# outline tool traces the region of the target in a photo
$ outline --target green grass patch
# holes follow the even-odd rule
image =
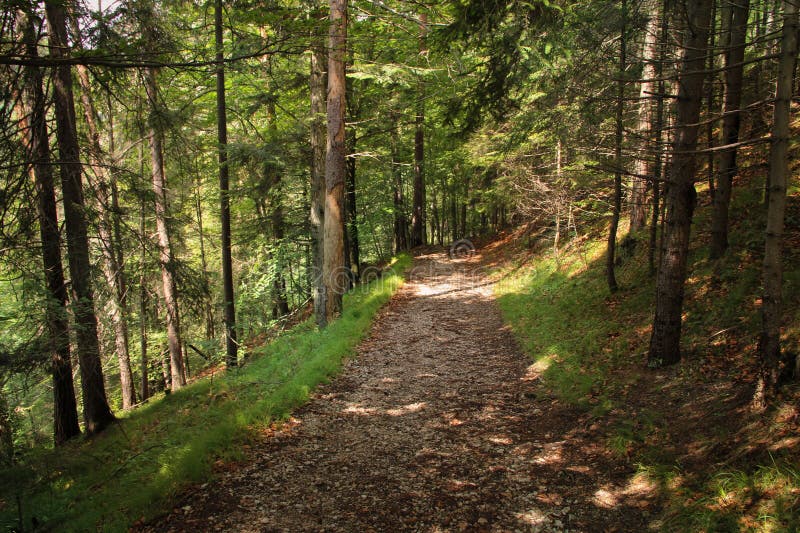
[[[331,378],[367,332],[377,311],[402,284],[402,273],[411,263],[410,256],[400,256],[382,278],[355,289],[346,296],[343,317],[320,332],[307,320],[265,346],[257,348],[251,361],[226,375],[202,379],[173,394],[153,399],[146,405],[124,416],[124,420],[95,438],[76,441],[56,450],[34,449],[14,467],[0,472],[0,529],[32,529],[32,524],[61,531],[80,531],[89,530],[124,531],[135,521],[152,517],[168,508],[173,496],[187,484],[209,479],[216,460],[236,460],[243,456],[242,447],[258,429],[288,416],[292,409],[304,403],[315,386]]]

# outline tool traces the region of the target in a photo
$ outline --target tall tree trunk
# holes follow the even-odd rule
[[[347,282],[344,270],[344,197],[346,166],[345,125],[346,100],[345,59],[347,32],[347,0],[330,0],[330,26],[328,56],[328,88],[327,103],[328,129],[326,163],[326,192],[324,234],[324,273],[326,297],[326,317],[329,322],[341,315],[342,309],[342,298]]]
[[[739,138],[742,93],[743,63],[746,44],[747,24],[749,16],[749,0],[731,0],[728,45],[724,51],[725,75],[723,114],[723,145],[732,145],[738,142]],[[714,260],[723,256],[728,247],[729,206],[731,201],[733,178],[738,172],[736,160],[738,150],[734,147],[724,150],[720,155],[718,179],[713,202],[711,256]]]
[[[668,188],[665,201],[667,212],[664,249],[657,278],[656,306],[647,364],[653,368],[680,361],[681,320],[691,224],[696,198],[694,184],[697,162],[696,152],[704,75],[704,66],[711,14],[711,0],[685,1],[687,18],[681,63],[673,155],[668,173]]]
[[[659,31],[662,16],[658,0],[652,0],[642,4],[649,12],[649,18],[645,28],[645,37],[643,47],[643,69],[639,95],[638,123],[637,128],[640,137],[642,157],[636,159],[635,174],[631,179],[629,200],[630,233],[640,231],[646,224],[647,214],[647,206],[646,193],[648,180],[654,173],[652,158],[654,153],[653,138],[653,98],[656,91],[656,72],[658,59],[658,48]]]
[[[155,199],[155,213],[159,250],[159,259],[161,270],[164,310],[166,320],[171,384],[171,390],[175,391],[186,385],[186,379],[181,344],[177,290],[173,272],[174,261],[169,230],[167,222],[168,214],[167,189],[163,153],[163,125],[159,123],[162,119],[159,112],[158,89],[155,68],[149,67],[144,70],[145,87],[151,110],[149,140],[151,154],[152,180]]]
[[[139,227],[141,240],[140,261],[139,295],[140,333],[140,362],[141,384],[141,401],[147,400],[150,396],[149,383],[147,344],[147,305],[148,295],[146,285],[146,239],[145,235],[146,227],[146,203],[143,197],[140,206],[140,223]],[[140,149],[140,171],[143,177],[144,156],[143,151],[143,146]]]
[[[325,145],[326,141],[325,120],[327,83],[325,69],[326,58],[325,46],[314,36],[311,51],[309,84],[310,88],[310,104],[311,126],[310,138],[312,157],[311,161],[310,212],[312,270],[311,274],[314,309],[317,326],[321,328],[326,326],[325,301],[325,288],[323,275],[325,199]]]
[[[46,105],[41,71],[36,66],[26,66],[22,72],[22,94],[20,98],[20,124],[30,172],[36,188],[40,236],[42,243],[42,264],[46,282],[48,302],[45,306],[45,316],[48,328],[48,345],[53,387],[53,432],[55,445],[59,445],[80,434],[70,355],[67,310],[67,293],[60,253],[61,241],[57,213],[55,189],[46,121]],[[33,58],[37,56],[37,38],[31,13],[18,10],[17,18],[26,54]]]
[[[712,0],[712,8],[710,24],[709,39],[707,50],[707,67],[709,74],[706,78],[706,115],[708,119],[706,121],[706,139],[708,152],[706,155],[706,173],[709,190],[709,197],[713,200],[716,194],[715,173],[714,133],[715,122],[711,118],[715,112],[715,93],[717,81],[717,77],[715,73],[717,53],[716,48],[716,19],[718,8],[718,4],[717,0]],[[720,47],[724,48],[724,44],[720,42]]]
[[[609,290],[613,293],[619,290],[615,275],[615,260],[616,240],[621,210],[622,183],[622,158],[623,128],[624,97],[625,89],[627,36],[627,5],[626,0],[621,0],[621,18],[619,70],[619,80],[617,90],[616,125],[615,140],[615,154],[614,195],[612,201],[612,216],[607,244],[606,263],[606,273]]]
[[[357,139],[355,129],[352,129],[350,136],[351,140],[347,162],[346,197],[348,250],[346,253],[350,257],[351,273],[353,281],[357,283],[360,273],[360,256],[357,211],[357,192],[356,187],[357,167],[357,163],[355,155]]]
[[[88,134],[90,163],[96,180],[92,187],[95,195],[98,214],[98,230],[102,255],[102,269],[109,291],[108,310],[113,327],[116,353],[118,362],[123,409],[131,409],[136,403],[136,396],[129,351],[129,337],[126,308],[124,304],[125,294],[125,273],[119,260],[121,243],[116,240],[114,234],[114,216],[111,190],[113,178],[109,170],[111,166],[101,144],[99,128],[96,121],[97,113],[92,96],[88,68],[79,64],[76,68],[81,91],[80,97]],[[80,26],[73,12],[69,15],[74,43],[82,50]]]
[[[206,293],[203,299],[205,321],[206,337],[207,341],[215,338],[215,332],[214,315],[212,305],[212,298],[209,280],[205,241],[205,229],[201,195],[202,189],[202,180],[200,172],[195,160],[195,174],[197,178],[195,193],[195,211],[198,227],[199,249],[202,274]]]
[[[654,170],[652,208],[648,252],[648,261],[650,274],[654,275],[657,271],[656,251],[658,247],[658,240],[659,219],[662,190],[664,190],[663,182],[664,166],[664,141],[665,91],[666,85],[663,79],[664,64],[666,60],[667,44],[669,33],[669,17],[666,10],[668,0],[661,0],[660,5],[661,20],[658,41],[658,57],[656,61],[655,76],[658,80],[655,116],[655,122],[653,130],[653,145],[655,161]]]
[[[405,215],[405,209],[404,188],[399,151],[399,134],[397,122],[397,114],[392,114],[391,143],[391,154],[392,160],[391,164],[393,181],[393,212],[395,253],[400,253],[408,250],[407,231],[407,221]]]
[[[411,246],[414,247],[426,244],[426,198],[424,164],[424,144],[425,86],[421,77],[418,83],[418,89],[415,120],[414,161],[414,178],[412,212],[411,229]],[[427,52],[427,15],[423,12],[420,16],[419,31],[419,54],[424,57]]]
[[[782,316],[782,254],[787,185],[787,178],[789,174],[788,151],[790,136],[790,118],[793,78],[798,48],[798,10],[796,0],[783,0],[783,27],[774,110],[769,173],[769,192],[763,269],[762,328],[759,344],[761,359],[761,369],[754,401],[756,407],[763,408],[774,393],[782,377],[792,371],[787,355],[782,353],[780,339]]]
[[[53,79],[57,138],[61,163],[60,167],[71,284],[71,300],[76,326],[76,337],[81,376],[84,422],[87,433],[92,434],[101,431],[115,420],[107,400],[102,369],[97,331],[97,320],[94,309],[94,297],[91,285],[91,268],[80,159],[72,85],[72,75],[69,65],[62,64],[54,69]],[[65,6],[63,2],[47,0],[45,4],[49,33],[50,55],[57,61],[69,57]]]
[[[220,205],[222,267],[225,330],[226,342],[226,365],[230,368],[238,365],[238,347],[236,331],[231,245],[230,201],[229,184],[229,166],[227,154],[227,122],[225,92],[225,78],[223,54],[224,49],[222,21],[222,0],[215,0],[215,35],[216,57],[216,94],[218,137],[218,150]]]
[[[269,215],[273,238],[279,249],[285,236],[285,221],[283,207],[283,201],[282,176],[278,169],[268,168],[266,177],[269,182]],[[289,314],[289,307],[286,292],[286,283],[283,271],[284,264],[281,250],[274,256],[275,266],[275,275],[273,283],[274,319]]]

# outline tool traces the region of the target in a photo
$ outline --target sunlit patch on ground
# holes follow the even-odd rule
[[[410,413],[414,413],[418,412],[422,410],[427,406],[426,402],[416,402],[414,403],[408,404],[401,407],[387,410],[386,413],[391,416],[402,416]]]
[[[541,526],[547,523],[549,520],[547,515],[539,509],[535,508],[526,511],[517,515],[518,519],[525,524],[532,526]]]
[[[611,491],[606,488],[601,488],[596,491],[594,495],[593,502],[596,506],[603,508],[610,509],[614,507],[618,504],[618,499],[616,495]]]
[[[539,379],[544,372],[549,368],[552,363],[551,357],[544,356],[528,367],[524,375],[521,379],[524,381],[533,381]]]

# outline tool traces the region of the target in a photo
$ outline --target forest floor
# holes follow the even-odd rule
[[[657,492],[649,483],[637,483],[636,468],[629,459],[609,452],[599,429],[589,413],[549,395],[540,382],[536,365],[521,351],[495,303],[484,260],[479,254],[455,260],[433,250],[416,258],[405,284],[379,315],[369,335],[338,377],[320,388],[287,422],[275,426],[250,445],[244,461],[217,464],[215,480],[192,487],[178,497],[171,513],[134,528],[143,531],[230,530],[245,531],[644,531],[661,508]]]

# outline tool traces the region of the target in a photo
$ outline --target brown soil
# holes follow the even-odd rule
[[[437,252],[417,258],[404,286],[381,313],[368,337],[337,379],[319,389],[308,404],[296,412],[290,421],[248,451],[248,460],[232,468],[221,469],[213,482],[187,490],[171,513],[141,528],[145,531],[227,530],[257,531],[642,531],[658,508],[650,486],[637,486],[633,464],[609,454],[600,432],[587,414],[545,395],[535,371],[504,325],[481,269],[481,256],[452,260]]]

